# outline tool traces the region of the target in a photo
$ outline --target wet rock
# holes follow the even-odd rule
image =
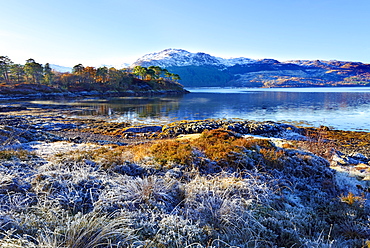
[[[0,116],[0,125],[9,126],[13,126],[17,127],[22,125],[26,125],[28,124],[28,120],[25,118],[21,118],[14,116]]]
[[[38,130],[26,129],[9,126],[0,126],[0,141],[3,145],[7,145],[23,143],[34,141],[57,141],[61,140],[61,138],[47,132],[45,132]]]
[[[127,145],[127,143],[117,141],[103,140],[96,140],[95,143],[98,143],[100,145],[112,145],[112,144],[116,145],[123,146]]]
[[[162,126],[147,126],[143,125],[145,126],[140,126],[130,127],[124,130],[125,133],[145,133],[160,132],[162,130]]]
[[[299,136],[302,132],[302,130],[298,128],[291,125],[273,122],[271,121],[260,122],[254,121],[235,121],[213,120],[204,120],[202,121],[191,121],[183,122],[185,121],[175,122],[167,125],[162,128],[162,136],[175,137],[181,134],[187,134],[200,133],[205,130],[209,130],[216,129],[220,128],[236,132],[242,134],[249,134],[266,136],[271,137],[278,137],[282,136],[289,137],[288,133],[293,133]],[[292,134],[291,137],[295,137]]]
[[[9,112],[16,111],[27,110],[27,108],[23,106],[15,106],[7,105],[4,105],[0,106],[0,112]]]
[[[76,137],[71,137],[70,136],[69,141],[77,143],[81,143],[82,138],[79,136],[74,136]]]
[[[35,125],[32,126],[36,129],[38,129],[46,131],[58,131],[68,129],[75,129],[77,126],[75,124],[67,123],[39,123]]]

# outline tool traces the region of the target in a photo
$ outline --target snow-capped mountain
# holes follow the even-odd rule
[[[152,65],[156,66],[165,67],[163,68],[178,66],[203,66],[207,65],[216,66],[221,68],[233,66],[237,64],[246,64],[255,62],[256,61],[248,58],[223,58],[212,56],[208,54],[200,52],[196,53],[192,53],[185,50],[179,49],[167,49],[160,52],[147,54],[140,58],[130,66],[133,67],[137,65],[148,67]]]
[[[256,60],[242,57],[238,58],[223,58],[217,57],[201,52],[193,53],[180,49],[167,49],[160,52],[147,54],[137,60],[131,67],[137,66],[137,65],[146,67],[153,66],[160,66],[180,75],[182,84],[187,87],[231,87],[235,86],[252,87],[295,87],[326,86],[341,85],[345,86],[352,85],[370,85],[370,65],[359,62],[350,62],[331,60],[327,61],[319,60],[295,60],[280,62],[274,59],[264,59]]]

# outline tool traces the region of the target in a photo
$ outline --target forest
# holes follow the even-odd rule
[[[158,66],[151,66],[147,67],[137,66],[133,68],[129,68],[117,69],[113,67],[108,68],[104,66],[100,67],[85,66],[78,64],[73,67],[72,72],[59,72],[52,69],[49,63],[43,65],[37,62],[33,58],[28,59],[24,65],[15,63],[7,56],[0,56],[0,93],[20,93],[19,90],[26,94],[25,89],[39,90],[41,92],[72,92],[87,91],[110,92],[121,92],[132,91],[137,92],[160,91],[183,91],[183,86],[178,83],[180,76]]]

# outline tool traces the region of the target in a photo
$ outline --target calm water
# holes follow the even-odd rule
[[[57,100],[51,101],[36,101],[40,104],[65,104],[85,109],[83,115],[103,115],[113,119],[139,121],[168,121],[188,119],[188,120],[197,119],[215,118],[263,120],[298,122],[302,121],[311,125],[324,125],[345,130],[361,130],[370,131],[370,87],[362,88],[309,88],[267,89],[189,89],[192,93],[180,96],[144,97],[125,97],[106,99],[90,99],[70,101]]]

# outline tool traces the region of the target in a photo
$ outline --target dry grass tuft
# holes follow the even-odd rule
[[[276,168],[281,169],[284,165],[284,163],[282,159],[285,155],[284,151],[282,150],[271,149],[261,148],[260,151],[263,157],[265,165],[271,168]]]
[[[74,216],[66,217],[64,225],[52,230],[53,229],[44,228],[38,238],[39,247],[57,247],[80,248],[103,247],[115,247],[114,244],[120,243],[122,248],[125,244],[127,245],[132,242],[135,238],[133,230],[129,228],[129,220],[122,215],[116,216],[92,212],[84,215],[80,213]]]
[[[346,195],[343,195],[343,194],[339,197],[341,201],[342,202],[346,203],[351,206],[355,204],[359,204],[361,205],[367,200],[364,197],[364,195],[360,196],[356,196],[354,193],[350,192]]]
[[[17,159],[24,160],[28,160],[34,156],[35,155],[31,152],[24,150],[0,150],[0,160],[8,160]]]
[[[308,151],[320,157],[322,157],[330,161],[333,155],[333,151],[337,149],[338,147],[336,143],[332,140],[328,139],[327,135],[329,131],[328,129],[319,129],[309,128],[311,129],[306,129],[306,137],[308,137],[308,140],[295,142],[298,148],[304,150]]]

